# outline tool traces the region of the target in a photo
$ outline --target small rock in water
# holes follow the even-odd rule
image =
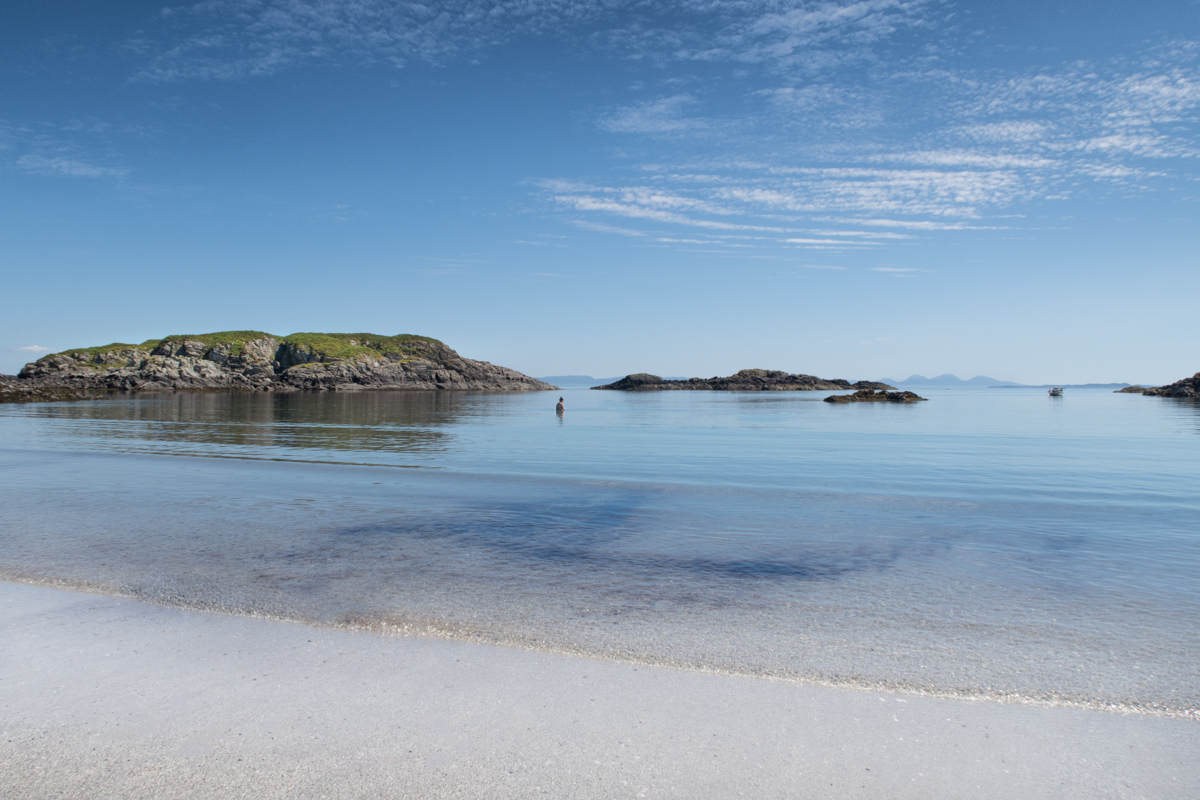
[[[849,395],[834,395],[824,398],[824,402],[841,404],[863,402],[878,402],[907,403],[928,400],[910,391],[888,391],[884,390],[876,391],[864,389]]]

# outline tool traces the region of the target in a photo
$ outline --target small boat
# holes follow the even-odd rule
[[[1053,387],[1048,390],[1049,396],[1055,397],[1059,397],[1063,395],[1063,387]]]

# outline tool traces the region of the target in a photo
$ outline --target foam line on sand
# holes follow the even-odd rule
[[[161,608],[132,600],[0,582],[0,796],[107,798],[528,798],[733,798],[1189,798],[1200,797],[1200,723],[1193,720],[897,695],[659,669],[463,642],[393,637]]]

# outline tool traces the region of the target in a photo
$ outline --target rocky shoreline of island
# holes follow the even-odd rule
[[[136,345],[120,343],[65,351],[46,356],[25,366],[17,376],[0,376],[0,402],[28,402],[89,399],[115,392],[235,390],[280,392],[388,390],[547,391],[558,387],[508,368],[464,358],[444,343],[426,336],[400,335],[306,333],[278,336],[258,331],[237,331],[195,335],[170,336]]]
[[[762,369],[744,369],[731,376],[710,378],[668,379],[646,373],[635,373],[610,384],[590,387],[595,390],[634,391],[638,392],[651,391],[698,390],[719,391],[831,391],[857,389],[862,390],[896,390],[893,386],[881,382],[860,381],[853,384],[843,379],[824,379],[809,375]]]
[[[1200,398],[1200,371],[1191,377],[1182,379],[1171,384],[1158,387],[1145,388],[1138,386],[1130,386],[1117,391],[1117,393],[1134,393],[1149,396],[1167,397],[1196,400]]]

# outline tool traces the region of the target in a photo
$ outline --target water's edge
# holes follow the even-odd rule
[[[783,682],[862,692],[877,692],[969,702],[983,702],[1053,708],[1068,708],[1125,715],[1146,716],[1200,721],[1200,709],[1171,707],[1133,702],[1110,702],[1063,697],[1053,693],[1039,694],[961,689],[931,689],[900,681],[868,681],[852,678],[769,670],[749,670],[727,665],[686,662],[668,658],[639,657],[528,637],[502,634],[446,620],[425,619],[399,614],[376,620],[356,615],[334,623],[303,618],[298,615],[258,612],[201,600],[155,596],[135,588],[121,585],[36,575],[0,567],[0,581],[51,589],[112,597],[164,608],[190,612],[400,638],[437,639],[539,652],[615,663],[742,678]]]

